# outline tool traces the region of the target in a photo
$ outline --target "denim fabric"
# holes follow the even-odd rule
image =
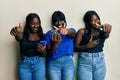
[[[49,61],[47,64],[47,70],[48,80],[74,80],[74,65],[73,61],[72,56],[64,56],[62,57],[52,61]]]
[[[19,80],[45,80],[45,65],[44,58],[36,56],[34,57],[25,57],[21,58],[18,69],[18,74]]]
[[[106,72],[106,67],[105,63],[104,56],[103,52],[93,53],[82,52],[82,54],[81,52],[79,56],[78,69],[78,80],[104,80]]]

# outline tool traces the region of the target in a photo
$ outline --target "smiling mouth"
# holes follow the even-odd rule
[[[37,32],[38,30],[38,28],[33,28],[32,30],[33,32]]]

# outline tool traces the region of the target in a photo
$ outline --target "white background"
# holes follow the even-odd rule
[[[67,19],[68,28],[69,27],[73,27],[77,30],[80,28],[84,27],[83,21],[82,20],[84,13],[88,10],[95,10],[99,15],[101,19],[102,24],[107,23],[111,24],[112,26],[112,31],[108,40],[106,40],[104,48],[105,57],[107,69],[106,79],[104,80],[120,80],[120,58],[119,60],[120,52],[120,45],[119,41],[120,37],[120,5],[119,7],[120,1],[118,0],[0,0],[0,80],[17,80],[17,66],[19,59],[19,46],[18,42],[15,41],[14,37],[10,36],[10,32],[11,28],[19,24],[20,21],[24,26],[24,24],[25,18],[28,13],[33,12],[37,13],[40,17],[41,18],[42,26],[45,34],[51,27],[51,16],[53,12],[57,10],[61,10],[65,15]],[[74,60],[76,66],[77,58],[77,53],[75,53]]]

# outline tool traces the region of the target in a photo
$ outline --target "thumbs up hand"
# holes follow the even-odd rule
[[[19,25],[15,27],[12,28],[10,32],[10,33],[13,37],[14,35],[15,37],[18,41],[22,40],[23,37],[22,32],[22,24],[20,22]]]
[[[10,33],[12,36],[16,36],[20,33],[22,32],[22,24],[20,22],[18,26],[12,28],[10,32]]]

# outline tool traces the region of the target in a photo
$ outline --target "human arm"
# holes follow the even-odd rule
[[[22,28],[22,24],[20,22],[19,25],[15,27],[12,28],[10,32],[11,35],[14,36],[17,41],[21,41],[23,39]]]
[[[99,27],[102,35],[104,39],[105,37],[105,39],[108,38],[112,28],[112,25],[108,24],[98,25],[100,24],[95,23],[98,29]]]
[[[47,55],[46,50],[46,43],[43,47],[40,43],[38,43],[36,49],[38,52],[40,54],[44,56],[46,56]]]
[[[48,56],[53,55],[60,42],[62,41],[62,39],[59,33],[58,35],[56,32],[53,32],[52,35],[51,44],[48,44],[47,47],[47,54]],[[47,38],[46,40],[50,39],[51,38]]]
[[[104,24],[103,26],[102,24],[103,31],[102,35],[104,38],[108,38],[111,31],[112,26],[109,24]]]
[[[78,52],[84,51],[90,48],[92,48],[99,44],[99,40],[93,40],[93,36],[91,36],[91,37],[87,44],[81,45],[80,45],[82,41],[82,38],[84,37],[82,37],[85,33],[85,29],[80,29],[77,33],[76,37],[75,38],[74,47],[75,45],[75,51]]]
[[[59,31],[62,35],[66,35],[72,38],[76,37],[75,36],[75,31],[72,27],[71,29],[59,27],[59,28],[54,26],[55,29]]]

